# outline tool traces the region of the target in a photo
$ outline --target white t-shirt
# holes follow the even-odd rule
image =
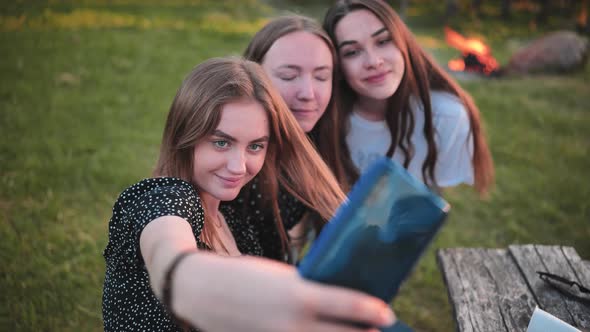
[[[433,123],[435,130],[435,140],[438,153],[435,171],[436,182],[439,187],[449,187],[464,183],[472,185],[474,181],[472,162],[473,148],[473,138],[469,135],[470,124],[467,112],[464,106],[456,96],[445,92],[432,91],[430,95],[433,115]],[[377,158],[385,155],[391,143],[391,137],[385,121],[370,121],[363,118],[354,112],[350,117],[350,130],[346,138],[353,163],[362,172]],[[427,154],[427,142],[423,134],[424,116],[421,104],[412,99],[411,103],[415,121],[415,125],[411,140],[414,145],[414,156],[409,165],[408,170],[412,175],[424,182],[422,174],[422,166]],[[403,152],[397,147],[392,159],[402,165],[404,160]]]

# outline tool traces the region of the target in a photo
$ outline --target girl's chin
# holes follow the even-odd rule
[[[365,89],[361,92],[357,92],[359,95],[363,97],[368,99],[379,100],[384,100],[389,98],[392,97],[395,92],[397,87],[381,87],[379,88]]]
[[[212,189],[212,192],[209,192],[210,195],[221,201],[231,201],[235,199],[238,195],[240,191],[243,186],[239,186],[241,187],[229,188],[222,188],[224,187]]]
[[[318,119],[297,119],[299,125],[303,130],[306,133],[308,133],[313,130],[313,129],[317,123]]]

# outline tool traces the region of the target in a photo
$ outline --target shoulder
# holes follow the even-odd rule
[[[174,205],[187,202],[190,205],[200,205],[200,200],[197,192],[191,184],[178,178],[166,177],[160,177],[156,178],[150,178],[142,180],[130,186],[122,192],[117,200],[117,204],[124,210],[134,210],[147,204],[155,206],[163,203],[167,205]]]
[[[113,213],[109,223],[109,240],[104,252],[104,256],[109,267],[116,267],[120,262],[125,266],[140,266],[143,261],[138,249],[140,236],[145,226],[155,219],[164,216],[177,216],[186,220],[191,226],[196,239],[200,234],[204,220],[204,212],[197,192],[190,183],[177,178],[162,177],[145,179],[130,186],[120,194],[113,208]]]
[[[172,177],[158,177],[156,178],[147,178],[140,181],[130,186],[122,192],[121,196],[136,195],[142,194],[153,190],[167,188],[172,189],[193,191],[193,188],[191,184],[181,179]]]
[[[467,133],[470,129],[470,123],[468,113],[466,108],[458,96],[447,92],[434,90],[430,92],[430,100],[433,120],[433,124],[439,134],[447,135],[453,132],[459,131]],[[422,124],[424,121],[423,104],[416,98],[412,98],[410,102],[415,115],[417,124]]]
[[[458,120],[463,119],[467,120],[468,118],[467,112],[465,107],[459,97],[453,94],[447,92],[439,91],[431,91],[430,96],[431,102],[431,106],[433,113],[434,117],[450,118]]]

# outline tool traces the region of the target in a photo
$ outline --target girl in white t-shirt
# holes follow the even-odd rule
[[[463,183],[473,185],[482,194],[486,193],[493,183],[494,173],[492,158],[485,139],[478,109],[469,95],[446,73],[436,64],[418,44],[409,29],[386,2],[378,0],[340,0],[328,10],[324,20],[324,28],[330,36],[337,50],[344,79],[334,83],[339,97],[341,111],[348,116],[342,117],[341,127],[346,128],[346,140],[352,161],[360,172],[377,156],[387,155],[401,164],[412,174],[434,188],[454,186]],[[359,176],[351,173],[352,180]]]

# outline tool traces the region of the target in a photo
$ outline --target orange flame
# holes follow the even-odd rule
[[[490,48],[481,41],[477,39],[473,38],[465,38],[460,34],[448,27],[445,27],[445,37],[448,44],[465,53],[471,53],[484,56],[491,54]]]
[[[460,59],[453,59],[448,62],[448,66],[451,70],[456,71],[464,71],[465,69],[465,64],[464,60]]]
[[[484,43],[480,40],[475,38],[467,38],[448,27],[444,27],[446,42],[451,46],[457,49],[463,53],[463,55],[472,54],[476,56],[478,61],[482,64],[484,73],[489,74],[500,67],[498,63],[491,53],[491,49]],[[463,59],[453,59],[448,62],[448,66],[451,70],[458,71],[462,71],[466,69],[466,67]]]

